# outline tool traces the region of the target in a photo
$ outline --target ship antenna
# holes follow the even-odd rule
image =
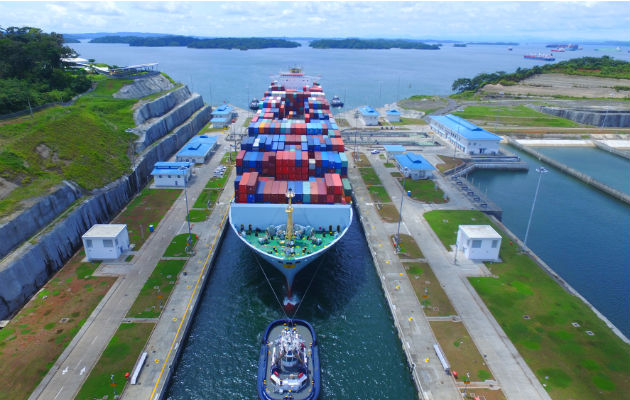
[[[288,205],[286,209],[287,217],[286,239],[286,243],[289,244],[293,237],[293,215],[292,199],[295,195],[292,189],[288,189],[287,193],[285,194],[288,200]]]

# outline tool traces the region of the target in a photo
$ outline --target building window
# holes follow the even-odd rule
[[[103,246],[106,247],[110,248],[113,247],[113,241],[110,239],[104,239],[103,242]]]
[[[493,248],[496,248],[498,245],[498,239],[495,239],[493,240],[492,241],[491,247]]]
[[[88,248],[92,248],[92,240],[90,239],[86,239],[86,245]]]
[[[471,247],[474,248],[481,248],[481,242],[483,241],[476,239],[478,240],[472,240],[472,244]]]

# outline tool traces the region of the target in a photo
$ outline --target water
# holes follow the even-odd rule
[[[289,66],[300,65],[308,75],[321,75],[321,82],[328,96],[337,95],[344,99],[346,108],[352,108],[367,104],[378,106],[417,94],[449,95],[454,80],[464,77],[471,78],[479,73],[500,71],[513,72],[519,67],[527,68],[537,65],[544,65],[545,61],[527,60],[522,57],[527,53],[547,51],[542,44],[526,44],[515,46],[513,51],[507,51],[507,46],[474,45],[459,49],[445,44],[441,50],[372,50],[312,49],[304,41],[302,47],[293,49],[231,50],[192,49],[181,47],[130,47],[125,44],[92,44],[88,43],[68,44],[84,58],[94,58],[98,62],[121,66],[153,62],[159,62],[159,69],[178,81],[188,84],[191,89],[201,94],[207,103],[219,104],[225,101],[246,109],[252,97],[261,97],[271,80],[270,75],[286,70]],[[627,56],[627,49],[610,53],[595,50],[598,46],[585,45],[582,51],[558,53],[556,61],[585,56],[599,57],[605,55],[622,59]]]
[[[534,147],[537,151],[592,177],[605,184],[624,193],[630,194],[630,161],[626,159],[597,148],[589,147]]]
[[[544,165],[550,172],[543,175],[531,225],[527,245],[628,337],[630,333],[630,246],[628,233],[630,229],[630,207],[571,177],[550,166]],[[544,163],[510,146],[509,150],[517,154],[531,166],[529,172],[518,172],[478,170],[468,177],[483,191],[487,191],[489,197],[503,209],[503,223],[518,236],[524,238],[527,223],[538,178],[535,168]],[[583,148],[573,148],[570,153],[594,175],[609,174],[613,180],[628,176],[627,165],[625,171],[615,168],[616,158],[602,157],[599,163],[591,163],[590,157],[595,149]],[[546,149],[545,154],[564,154],[563,149]]]
[[[314,275],[313,283],[296,317],[310,321],[318,335],[322,376],[322,399],[417,399],[414,385],[362,231],[356,217],[348,232],[338,244],[298,276],[296,287],[297,293],[303,293]],[[256,399],[256,378],[261,336],[269,322],[283,316],[252,252],[246,249],[230,228],[220,248],[216,262],[203,295],[181,358],[168,391],[167,399]],[[284,278],[270,265],[264,264],[265,270],[277,292],[283,293]]]

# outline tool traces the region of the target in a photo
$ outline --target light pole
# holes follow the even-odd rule
[[[396,240],[396,251],[398,252],[400,251],[399,238],[400,227],[402,218],[403,204],[404,198],[406,194],[405,187],[405,179],[409,169],[406,167],[404,167],[403,172],[402,188],[401,203],[399,216],[399,220],[397,229]]]
[[[358,124],[359,114],[360,116],[359,111],[355,111],[354,117],[355,119],[355,142],[354,157],[355,165],[354,165],[356,168],[356,163],[358,159],[357,140]]]
[[[187,239],[188,246],[192,246],[191,229],[190,222],[188,205],[187,196],[187,181],[188,181],[185,167],[180,167],[180,168],[184,173],[184,182],[185,200],[186,212],[187,216],[188,236],[188,241]]]
[[[549,172],[545,167],[541,166],[542,167],[536,168],[536,171],[539,175],[535,193],[530,212],[524,239],[524,247],[527,247],[527,241],[531,222],[538,194],[541,181],[543,175]]]

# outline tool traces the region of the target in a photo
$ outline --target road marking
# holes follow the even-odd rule
[[[59,390],[54,398],[54,399],[58,399],[57,398],[62,391],[64,387],[62,386]]]
[[[62,371],[62,375],[65,375],[68,371],[68,367],[67,367],[63,370]]]
[[[80,372],[80,376],[82,376],[85,372],[86,368],[84,367],[83,367]]]
[[[95,336],[91,343],[93,345],[97,338],[98,338],[98,334],[97,336]]]

